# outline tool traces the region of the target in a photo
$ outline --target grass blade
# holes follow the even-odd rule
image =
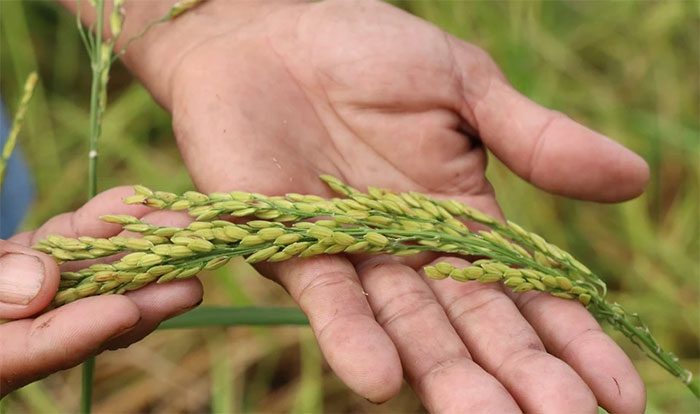
[[[82,385],[80,403],[80,410],[81,414],[90,414],[92,406],[93,382],[95,366],[95,357],[91,357],[82,364],[82,370],[81,381]]]
[[[284,325],[308,325],[308,318],[298,308],[270,307],[201,307],[162,323],[158,329],[178,329],[197,328],[217,326],[236,326],[240,325],[259,326]]]

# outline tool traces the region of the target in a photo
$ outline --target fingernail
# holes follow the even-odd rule
[[[202,297],[199,301],[192,305],[189,305],[183,308],[179,309],[173,313],[167,316],[165,319],[169,319],[180,315],[190,311],[197,307],[203,302],[203,298]]]
[[[125,327],[118,332],[112,335],[106,342],[108,342],[117,338],[131,331],[132,330],[143,320],[143,316],[139,316],[137,320],[132,325]]]
[[[10,253],[0,256],[0,302],[7,304],[20,305],[25,305],[31,302],[38,293],[41,288],[44,278],[45,269],[39,258],[29,255]]]

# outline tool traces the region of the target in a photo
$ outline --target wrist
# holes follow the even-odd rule
[[[302,0],[206,0],[174,19],[155,24],[170,12],[178,0],[126,0],[124,6],[125,18],[122,31],[115,44],[115,54],[127,47],[121,57],[123,62],[142,82],[160,104],[169,109],[171,105],[170,86],[174,72],[190,51],[223,34],[232,32],[250,23],[259,21],[266,15],[285,6],[305,2]],[[93,27],[96,20],[94,9],[86,0],[78,3],[74,0],[58,0],[75,13],[79,3],[81,7],[81,19],[86,26]],[[106,37],[111,36],[108,28],[109,17],[112,11],[112,0],[105,0],[104,20]]]
[[[251,0],[236,1],[226,0],[207,0],[174,19],[155,25],[149,29],[143,37],[130,43],[122,57],[124,63],[164,107],[171,109],[171,100],[172,80],[178,68],[192,50],[223,34],[234,31],[248,22],[255,21],[285,1]],[[116,50],[121,50],[130,39],[142,32],[149,25],[166,15],[176,0],[158,0],[158,9],[155,13],[150,1],[127,0],[125,26],[129,23],[130,16],[139,15],[139,20],[132,19],[133,26],[122,35]]]

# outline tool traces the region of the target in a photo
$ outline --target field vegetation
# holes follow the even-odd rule
[[[609,1],[557,2],[532,0],[505,2],[471,1],[398,1],[394,3],[489,51],[515,86],[529,96],[615,138],[643,156],[651,166],[652,178],[646,193],[638,199],[618,205],[599,205],[550,196],[527,185],[492,158],[488,171],[506,216],[561,246],[607,279],[611,298],[638,312],[664,347],[677,353],[685,366],[700,374],[700,7],[697,1]],[[396,399],[378,407],[352,394],[326,367],[309,329],[303,326],[265,327],[238,326],[160,330],[135,346],[99,356],[95,387],[95,412],[421,412],[422,406],[407,386]],[[0,91],[12,112],[27,74],[37,68],[40,80],[19,141],[35,178],[37,198],[25,221],[24,228],[31,229],[56,214],[76,208],[84,202],[87,179],[90,67],[75,26],[75,18],[51,1],[1,1],[0,6]],[[117,185],[141,183],[153,188],[180,193],[193,188],[173,141],[169,116],[119,64],[112,71],[110,103],[105,113],[98,185],[101,190]],[[247,264],[237,261],[204,276],[206,306],[294,306],[281,288],[256,274]],[[25,387],[5,399],[5,412],[72,412],[79,406],[80,369],[72,369]],[[648,413],[698,412],[700,406],[690,392],[621,337],[615,337],[633,359],[648,387]]]

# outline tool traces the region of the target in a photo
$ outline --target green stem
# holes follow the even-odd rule
[[[693,379],[685,385],[687,385],[687,386],[690,390],[696,397],[700,399],[700,383],[697,379]]]
[[[308,318],[298,308],[278,308],[272,307],[268,308],[252,307],[200,307],[191,311],[166,321],[164,321],[157,329],[176,329],[197,328],[217,326],[235,326],[239,325],[256,326],[287,325],[308,325]]]
[[[643,351],[649,357],[670,373],[681,380],[697,398],[700,398],[700,386],[697,380],[692,378],[692,373],[681,366],[678,361],[678,358],[672,354],[663,350],[661,347],[651,335],[647,327],[640,321],[634,322],[630,320],[630,315],[623,311],[616,311],[615,305],[611,305],[602,298],[598,297],[593,298],[594,303],[591,308],[597,315],[601,316],[610,324],[615,327]]]
[[[80,410],[81,414],[88,414],[91,412],[92,404],[92,396],[95,362],[95,357],[91,357],[84,362],[82,366],[82,382]]]
[[[114,54],[109,63],[114,63],[127,52],[125,51],[130,47],[132,43],[140,39],[154,27],[158,25],[168,21],[170,18],[169,14],[157,20],[151,22],[146,26],[138,33],[134,36],[128,39],[125,45]]]
[[[97,169],[98,147],[99,138],[101,133],[101,112],[99,103],[102,86],[101,80],[103,68],[102,55],[102,44],[104,9],[104,0],[97,0],[95,4],[97,16],[93,43],[94,47],[91,60],[92,78],[90,102],[90,126],[88,175],[89,179],[88,188],[88,197],[91,198],[97,194]]]
[[[96,0],[95,5],[97,19],[95,29],[93,45],[94,49],[91,54],[91,62],[92,78],[90,104],[90,125],[88,175],[88,197],[92,199],[97,193],[97,170],[98,144],[101,131],[101,111],[99,102],[102,86],[102,73],[103,69],[102,54],[102,43],[104,12],[104,0]],[[84,362],[82,369],[81,413],[90,414],[92,406],[92,395],[95,364],[95,357],[91,357]]]

